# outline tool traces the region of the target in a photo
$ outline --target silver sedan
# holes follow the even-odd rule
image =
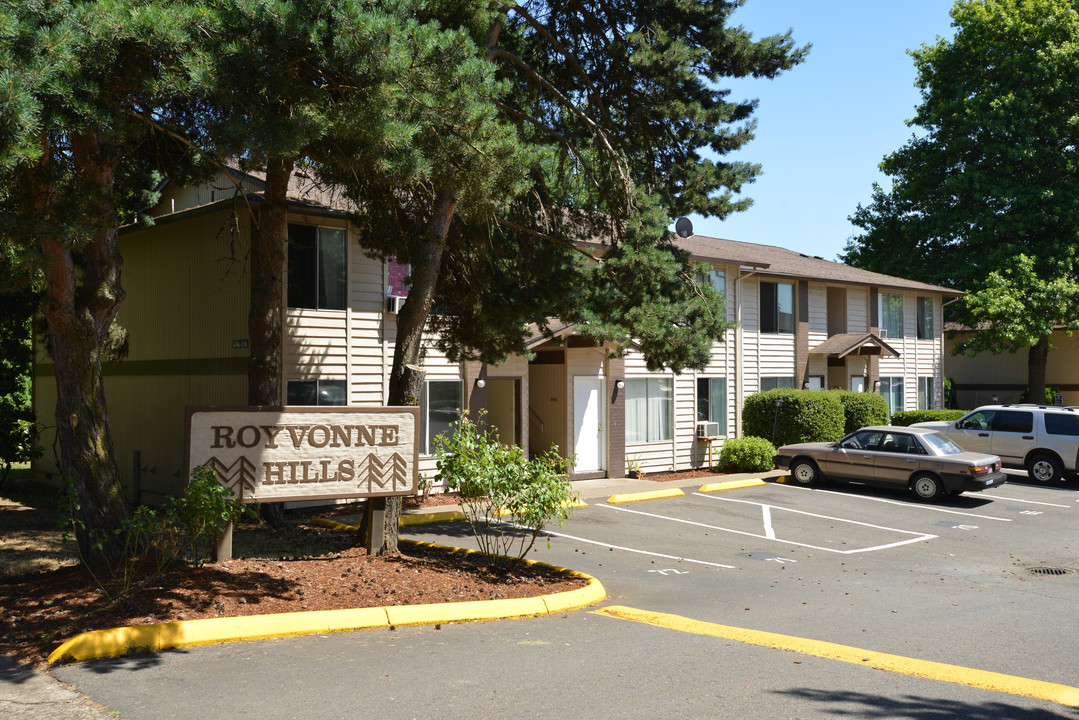
[[[909,489],[922,500],[932,500],[946,494],[957,495],[965,491],[978,491],[1004,484],[1006,480],[998,456],[980,452],[967,452],[938,431],[924,428],[884,426],[863,427],[836,442],[792,444],[780,447],[774,460],[777,467],[790,470],[792,479],[800,485],[809,486],[826,479],[885,487]]]

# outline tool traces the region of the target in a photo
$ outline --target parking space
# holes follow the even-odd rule
[[[810,488],[775,481],[730,491],[705,493],[688,486],[682,496],[625,503],[592,500],[586,508],[578,509],[567,527],[550,530],[550,535],[576,546],[617,551],[626,556],[625,561],[653,565],[657,559],[727,569],[754,567],[746,560],[782,556],[824,564],[845,557],[887,552],[891,558],[900,553],[912,560],[922,553],[947,553],[954,542],[980,542],[997,547],[1016,545],[1040,536],[1039,521],[1055,522],[1076,512],[1079,498],[1073,489],[1012,483],[987,493],[973,493],[932,503],[921,502],[907,494],[853,485],[841,485]]]

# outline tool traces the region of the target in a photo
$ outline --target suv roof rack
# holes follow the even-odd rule
[[[1007,403],[1000,406],[1003,407],[1018,407],[1035,408],[1051,410],[1062,410],[1071,412],[1075,412],[1079,407],[1075,406],[1068,406],[1048,405],[1032,403]]]

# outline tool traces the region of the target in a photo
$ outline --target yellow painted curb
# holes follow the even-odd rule
[[[81,633],[63,643],[49,655],[47,662],[51,664],[120,656],[133,651],[149,652],[167,649],[241,641],[355,630],[365,628],[472,621],[551,614],[598,603],[606,598],[606,591],[597,579],[586,574],[526,560],[530,563],[547,567],[588,579],[589,584],[583,588],[534,598],[479,601],[271,614],[230,618],[215,618],[108,629]],[[477,551],[400,539],[405,543],[469,553]],[[352,526],[333,523],[343,529],[354,530]]]
[[[766,484],[762,479],[747,479],[745,480],[724,482],[707,484],[703,485],[699,488],[699,492],[705,493],[758,486]]]
[[[316,518],[311,519],[310,523],[316,525],[332,529],[346,531],[358,531],[358,525],[349,525],[325,518],[316,517]]]
[[[867,650],[834,643],[710,623],[671,614],[645,611],[623,606],[611,606],[593,611],[594,613],[680,631],[733,640],[748,644],[790,651],[902,674],[1049,701],[1072,707],[1079,707],[1079,688],[993,672]]]
[[[634,502],[647,500],[668,498],[684,496],[684,492],[681,489],[673,488],[672,489],[623,494],[617,494],[608,498],[607,502],[612,504]]]
[[[460,521],[466,519],[464,513],[459,510],[450,510],[446,511],[441,511],[422,513],[413,513],[401,514],[399,521],[399,526],[403,527],[408,526],[441,522]]]

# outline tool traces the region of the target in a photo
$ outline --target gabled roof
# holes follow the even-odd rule
[[[721,264],[745,266],[763,275],[771,275],[911,291],[933,293],[951,296],[961,296],[963,292],[952,289],[874,272],[779,247],[694,235],[687,238],[674,237],[675,244],[691,253],[694,259]]]
[[[832,355],[842,358],[852,354],[859,355],[890,355],[899,358],[899,353],[878,336],[872,333],[850,333],[831,336],[815,347],[809,350],[809,354],[817,354]]]

